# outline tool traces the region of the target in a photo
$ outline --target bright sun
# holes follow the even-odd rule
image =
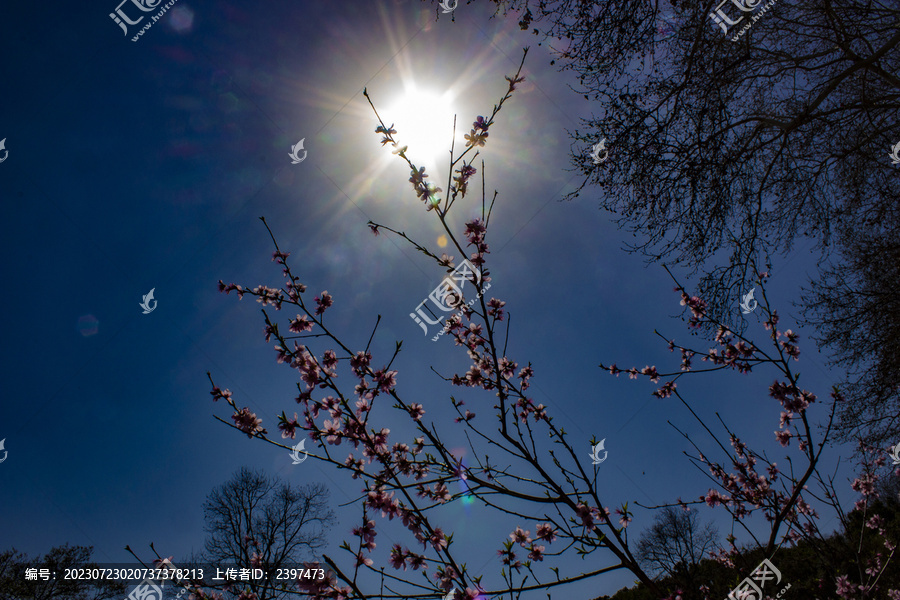
[[[415,163],[425,166],[445,166],[448,159],[453,129],[453,116],[452,97],[449,93],[439,94],[409,87],[404,94],[385,111],[381,113],[387,125],[393,124],[398,133],[394,136],[399,142],[400,146],[408,146],[407,156]],[[457,140],[463,140],[463,135],[457,122]],[[457,144],[457,153],[461,150]]]

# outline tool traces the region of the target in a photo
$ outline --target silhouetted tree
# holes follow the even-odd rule
[[[871,442],[884,441],[900,422],[897,335],[900,325],[896,302],[896,241],[900,232],[897,215],[900,176],[888,153],[900,140],[900,27],[900,3],[875,0],[816,0],[806,3],[751,0],[725,2],[720,9],[736,25],[718,25],[710,15],[720,8],[719,0],[681,1],[490,0],[499,15],[514,12],[521,28],[548,39],[562,70],[575,72],[584,98],[594,100],[595,116],[573,133],[572,165],[584,178],[569,198],[577,197],[590,183],[601,187],[600,206],[636,237],[632,249],[656,261],[681,263],[701,275],[699,291],[714,316],[735,328],[741,320],[735,302],[756,278],[758,268],[806,239],[823,255],[851,262],[825,272],[826,283],[806,299],[813,325],[825,326],[820,339],[836,354],[836,362],[851,370],[841,426],[846,439],[861,424]],[[605,138],[610,158],[597,166],[589,156],[590,146]],[[832,237],[850,231],[863,237],[835,247]],[[893,259],[883,275],[872,271]]]
[[[52,548],[42,559],[30,560],[27,555],[14,549],[0,553],[0,600],[105,600],[113,598],[124,598],[126,587],[125,583],[111,581],[78,579],[64,579],[64,568],[98,568],[97,564],[90,561],[94,547],[74,546],[65,545]],[[49,579],[25,580],[25,572],[26,568],[47,569],[50,575]]]
[[[648,571],[669,576],[675,579],[686,589],[696,589],[700,585],[696,578],[700,561],[717,547],[717,531],[712,524],[701,525],[697,511],[686,511],[668,505],[657,513],[652,526],[642,534],[637,546],[637,556]]]
[[[705,271],[711,275],[701,293],[725,312],[740,283],[747,281],[748,256],[791,248],[798,237],[808,236],[826,245],[837,217],[852,209],[868,213],[893,204],[900,195],[900,181],[887,153],[900,138],[896,112],[900,106],[900,32],[897,28],[900,6],[894,2],[817,1],[805,3],[776,3],[764,13],[743,13],[730,3],[722,9],[732,19],[744,18],[725,35],[709,16],[719,3],[612,0],[600,3],[571,0],[492,0],[499,12],[518,11],[522,29],[541,23],[533,32],[549,37],[562,70],[576,72],[585,97],[594,99],[600,114],[586,121],[587,131],[574,133],[573,165],[585,175],[581,186],[594,182],[607,190],[600,205],[618,215],[619,222],[641,236],[634,247],[659,260],[671,260],[698,267],[727,250],[732,253],[729,266]],[[590,145],[606,137],[611,157],[598,168],[588,156]],[[736,42],[730,41],[754,16],[761,16]],[[743,3],[761,9],[762,1]],[[672,33],[659,33],[664,24]]]
[[[839,261],[832,262],[824,271],[822,279],[814,284],[806,298],[806,316],[819,329],[818,341],[834,350],[833,364],[846,369],[848,374],[844,386],[847,401],[842,403],[840,432],[845,439],[851,439],[857,432],[870,444],[884,447],[900,443],[900,322],[900,226],[893,232],[869,236],[851,228],[845,234]]]
[[[261,567],[271,574],[283,566],[315,558],[315,552],[326,544],[326,533],[334,521],[334,513],[329,507],[329,490],[322,484],[291,485],[260,471],[252,471],[244,467],[230,480],[212,491],[204,504],[205,528],[208,534],[201,560],[206,563]],[[267,585],[251,584],[249,588],[261,600],[282,597],[285,591]]]

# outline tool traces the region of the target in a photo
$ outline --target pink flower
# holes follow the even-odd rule
[[[374,490],[368,491],[366,503],[374,509],[381,510],[383,518],[386,515],[391,520],[400,514],[400,508],[398,502],[394,497],[393,491],[389,494],[384,491],[383,487],[379,487]]]
[[[433,498],[438,502],[443,504],[451,500],[451,495],[448,489],[445,484],[442,482],[435,486],[433,494]]]
[[[511,378],[514,374],[517,364],[504,356],[500,359],[499,364],[499,370],[502,376],[506,378]]]
[[[710,507],[714,507],[731,499],[721,494],[717,490],[710,489],[708,493],[705,497],[701,495],[700,499],[705,501]]]
[[[481,384],[483,380],[483,377],[481,372],[477,365],[473,365],[467,373],[465,377],[466,381],[466,385],[470,387],[475,387]]]
[[[341,434],[340,430],[341,422],[338,418],[333,420],[325,420],[323,424],[323,429],[327,436],[327,444],[339,445]]]
[[[307,286],[301,283],[294,281],[287,281],[286,286],[288,291],[288,295],[291,300],[295,302],[299,302],[299,295],[305,292],[307,288]]]
[[[517,527],[514,532],[510,534],[509,538],[510,537],[514,543],[518,543],[524,547],[527,544],[531,542],[530,533],[529,531],[524,531],[521,527]]]
[[[844,598],[848,598],[854,591],[855,586],[849,582],[847,575],[842,575],[837,577],[835,581],[836,587],[836,591],[838,595]]]
[[[256,417],[256,415],[249,410],[249,406],[242,409],[234,413],[231,417],[235,423],[236,427],[245,433],[251,438],[256,434],[264,434],[268,432],[261,427],[262,420]]]
[[[408,411],[413,420],[418,421],[425,415],[425,411],[422,405],[417,403],[414,403],[409,406]]]
[[[364,470],[364,462],[360,459],[356,459],[351,452],[345,460],[344,464],[349,468],[354,471],[353,475],[351,477],[354,479],[360,478],[362,473]]]
[[[479,218],[466,223],[466,228],[464,234],[467,238],[470,244],[476,244],[482,241],[486,232],[486,228],[483,222]]]
[[[440,528],[435,528],[433,534],[429,537],[429,541],[434,549],[434,550],[439,551],[443,549],[447,548],[448,544],[447,540],[443,532]]]
[[[317,316],[323,314],[325,310],[333,305],[333,299],[331,295],[326,291],[322,291],[321,298],[317,296],[314,299],[318,305],[316,311]]]
[[[782,411],[780,417],[780,427],[789,426],[793,417],[793,413],[786,411]]]
[[[463,421],[467,422],[475,418],[476,414],[472,412],[467,409],[463,417],[458,417],[454,420],[456,423],[463,422]]]
[[[854,480],[851,485],[852,489],[866,496],[875,495],[874,485],[876,477],[870,474],[864,474],[863,476]]]
[[[406,553],[403,549],[400,544],[394,544],[391,551],[390,562],[393,568],[398,570],[402,567],[406,571],[406,566],[405,561],[406,557]]]
[[[356,375],[361,375],[365,368],[369,366],[372,356],[367,352],[358,351],[354,357],[351,357],[350,362],[351,367]]]
[[[371,520],[367,520],[365,524],[362,527],[352,528],[352,534],[360,538],[362,542],[362,547],[370,551],[374,550],[376,546],[375,539],[376,535],[375,526],[375,522]]]
[[[627,527],[633,519],[632,518],[627,510],[624,511],[616,508],[615,512],[620,515],[619,523],[621,524],[623,528]]]
[[[534,561],[543,561],[543,553],[545,549],[545,546],[538,546],[532,545],[531,550],[528,555],[528,558]]]
[[[536,534],[537,539],[541,539],[551,543],[557,538],[555,531],[552,525],[548,523],[542,523],[537,525]]]
[[[239,299],[242,299],[245,292],[242,286],[233,283],[225,285],[222,280],[219,280],[218,285],[219,291],[230,295],[230,291],[237,291]]]
[[[486,139],[490,134],[486,132],[482,133],[477,133],[474,129],[469,133],[464,135],[466,142],[466,146],[473,146],[475,147],[484,146]]]
[[[506,303],[495,298],[491,298],[488,304],[488,315],[495,318],[500,321],[503,321],[504,313],[502,308]]]
[[[670,397],[674,392],[674,389],[678,386],[672,381],[668,381],[660,388],[651,393],[656,397],[661,399]]]
[[[681,289],[677,289],[676,291],[681,291],[682,299],[680,303],[683,306],[688,306],[692,312],[692,316],[688,325],[695,328],[700,326],[700,319],[706,314],[707,302],[696,296],[690,297]]]
[[[786,430],[775,431],[775,435],[778,442],[784,447],[788,447],[792,434],[790,431]]]
[[[274,306],[279,311],[284,298],[280,291],[266,286],[259,286],[253,289],[253,293],[257,295],[257,302],[261,303],[263,306],[270,305]]]
[[[374,378],[379,390],[386,393],[391,391],[395,387],[397,371],[385,371],[385,369],[380,369],[374,373]]]
[[[281,421],[278,426],[282,431],[282,439],[286,438],[295,439],[295,429],[299,426],[297,413],[295,411],[293,419],[287,420],[283,412],[280,418]]]
[[[512,546],[508,541],[506,549],[497,551],[498,555],[502,557],[502,564],[507,565],[518,572],[522,565],[521,561],[517,561],[517,555],[511,550]]]
[[[210,393],[213,397],[214,402],[218,401],[218,399],[223,398],[227,400],[225,401],[230,401],[232,396],[232,392],[227,389],[223,391],[217,386],[214,386],[213,390]]]
[[[328,369],[333,369],[337,366],[338,360],[334,351],[335,350],[326,350],[323,354],[323,366]]]
[[[580,502],[576,507],[575,511],[577,516],[581,519],[583,526],[588,527],[593,527],[595,511],[591,509],[586,505]]]
[[[470,165],[465,165],[461,168],[456,171],[460,173],[460,177],[465,181],[472,177],[478,171]]]
[[[413,570],[417,570],[425,565],[425,556],[421,555],[410,552],[407,558],[409,565]]]
[[[521,385],[523,390],[527,389],[530,384],[528,380],[534,376],[534,372],[530,364],[527,366],[522,368],[519,373],[517,377],[523,380]]]
[[[426,171],[425,167],[421,167],[417,170],[413,169],[411,172],[411,176],[409,180],[413,185],[415,187],[422,185],[424,185],[424,179],[429,177],[425,171]]]

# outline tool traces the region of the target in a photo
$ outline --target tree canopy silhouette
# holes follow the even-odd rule
[[[102,579],[91,580],[85,579],[69,579],[64,577],[64,568],[76,568],[94,569],[99,566],[90,560],[94,547],[74,546],[65,545],[54,547],[41,558],[32,560],[25,554],[14,549],[0,552],[0,600],[106,600],[125,597],[126,585],[121,582]],[[25,580],[25,572],[26,568],[46,569],[48,576],[46,580],[40,576],[35,580]]]
[[[212,491],[204,504],[205,529],[209,534],[205,542],[202,562],[217,564],[233,564],[258,566],[273,574],[280,567],[314,558],[315,552],[326,544],[326,533],[334,521],[334,513],[329,507],[329,492],[323,484],[291,485],[261,471],[252,471],[244,466],[228,481]],[[250,585],[259,600],[282,597],[286,592],[263,583]]]
[[[817,339],[833,353],[834,363],[849,369],[840,431],[847,440],[860,428],[870,442],[883,442],[896,432],[900,416],[900,370],[895,332],[900,328],[897,277],[874,275],[881,264],[896,265],[896,246],[876,240],[900,240],[900,177],[889,153],[900,141],[900,51],[900,6],[896,2],[829,0],[796,3],[750,0],[739,3],[610,0],[602,3],[577,0],[491,0],[498,14],[516,13],[521,27],[548,41],[561,70],[576,73],[580,90],[596,112],[572,136],[571,164],[583,177],[570,199],[599,186],[601,207],[636,238],[630,249],[662,263],[679,263],[700,276],[699,291],[715,317],[738,327],[737,301],[756,278],[761,266],[804,246],[821,253],[824,271],[814,277],[804,305],[810,323],[821,329]],[[605,138],[610,158],[597,166],[589,157],[590,146]]]

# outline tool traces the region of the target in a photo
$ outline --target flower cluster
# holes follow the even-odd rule
[[[338,586],[334,572],[327,570],[324,578],[310,578],[302,577],[298,578],[296,585],[299,590],[310,597],[319,600],[349,600],[353,594],[353,590],[348,586]]]
[[[426,211],[430,211],[439,205],[441,199],[436,195],[443,190],[429,182],[424,181],[428,176],[423,166],[416,169],[415,165],[412,165],[411,176],[409,180],[412,184],[416,193],[417,197],[424,201],[426,205]]]
[[[478,116],[476,121],[473,123],[473,127],[469,134],[464,135],[466,142],[466,146],[472,146],[477,147],[484,146],[486,140],[489,135],[488,130],[491,122],[486,122],[484,116]]]
[[[690,308],[692,314],[688,325],[693,328],[699,328],[702,324],[702,319],[706,316],[708,305],[706,301],[696,296],[688,296],[683,288],[677,287],[674,290],[681,293],[681,305]]]
[[[387,127],[380,125],[376,127],[375,132],[385,134],[381,141],[382,146],[394,142],[392,135],[398,133],[394,128],[393,124],[389,127]]]
[[[459,175],[453,178],[454,183],[455,185],[451,187],[451,192],[458,193],[465,198],[469,179],[477,172],[475,168],[470,165],[464,163],[462,167],[456,171]]]
[[[485,241],[486,229],[485,223],[480,219],[475,219],[466,223],[465,235],[467,239],[467,245],[475,247],[476,253],[471,255],[470,260],[473,265],[480,268],[485,262],[484,255],[490,252]]]
[[[250,411],[249,407],[245,407],[231,416],[235,423],[236,427],[245,433],[251,438],[258,434],[263,434],[267,433],[266,429],[261,427],[262,420],[257,418],[256,414]]]

